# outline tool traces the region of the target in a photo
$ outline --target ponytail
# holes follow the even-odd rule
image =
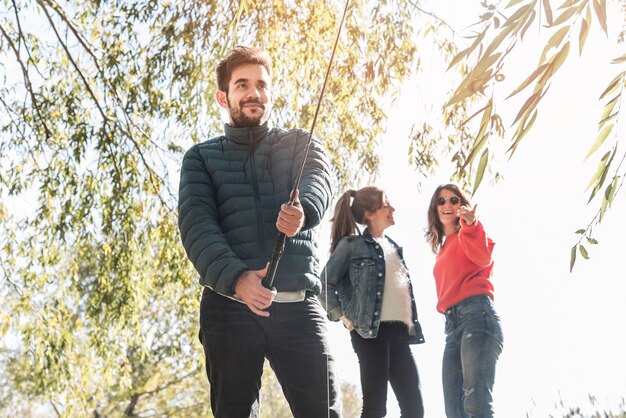
[[[356,192],[353,190],[348,190],[342,194],[337,203],[335,209],[334,216],[332,220],[331,243],[330,253],[333,252],[341,239],[345,236],[354,235],[356,228],[356,220],[352,214],[351,205],[351,198],[356,196]]]
[[[357,190],[349,190],[343,193],[336,204],[331,234],[331,253],[333,252],[342,238],[346,236],[355,235],[357,224],[366,224],[365,212],[374,212],[384,205],[384,194],[383,190],[374,186],[368,186]],[[351,198],[354,199],[351,204]]]

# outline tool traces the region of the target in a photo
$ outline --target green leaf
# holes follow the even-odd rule
[[[551,36],[543,50],[539,63],[542,64],[545,60],[549,51],[559,46],[563,40],[565,36],[569,31],[570,28],[566,26],[562,28],[557,31]]]
[[[504,24],[505,28],[507,26],[516,26],[512,24],[514,23],[523,16],[523,15],[531,10],[531,4],[525,4],[518,9],[508,18]]]
[[[585,160],[595,152],[604,142],[612,130],[614,126],[614,123],[611,123],[603,128],[596,139],[596,140],[585,157],[584,160]]]
[[[618,186],[618,182],[619,176],[614,176],[613,181],[605,190],[605,191],[601,205],[600,214],[600,221],[602,221],[604,215],[607,209],[611,206]]]
[[[495,63],[501,54],[500,52],[490,56],[484,57],[479,61],[474,69],[466,76],[457,89],[448,103],[443,107],[448,107],[475,94],[476,92],[481,91],[487,81],[493,77],[493,72],[488,68]]]
[[[538,103],[541,95],[539,91],[530,96],[523,105],[520,109],[513,123],[513,125],[523,116],[533,110],[534,110]]]
[[[582,19],[580,28],[579,37],[579,55],[582,55],[582,53],[589,31],[589,26],[586,19]]]
[[[589,258],[588,252],[586,248],[581,244],[580,243],[579,248],[580,253],[584,259],[588,260]]]
[[[593,4],[594,10],[601,26],[606,35],[608,36],[607,22],[606,5],[606,0],[593,0]]]
[[[486,105],[478,110],[462,122],[459,126],[459,127],[463,127],[464,126],[471,120],[476,116],[492,106],[492,99],[490,99]],[[491,113],[491,110],[488,112]],[[482,123],[481,126],[482,128]]]
[[[589,199],[588,202],[590,202],[603,185],[610,167],[617,151],[617,144],[613,150],[609,159],[605,163],[603,162],[600,163],[600,167],[605,166],[601,170],[599,177],[596,182]]]
[[[513,138],[512,144],[507,151],[507,153],[510,153],[510,159],[515,151],[518,145],[526,134],[530,131],[537,117],[537,110],[535,110],[530,119],[530,121],[524,124],[520,124]]]
[[[611,81],[601,95],[600,94],[599,100],[602,100],[606,95],[610,94],[620,87],[623,81],[623,78],[626,73],[626,71],[622,71]]]
[[[475,79],[481,78],[479,75],[489,69],[500,57],[503,54],[499,52],[498,53],[482,58],[476,65],[476,66],[472,72],[475,74]]]
[[[606,123],[611,121],[616,118],[619,114],[619,111],[617,111],[607,116],[600,120],[599,125],[599,129],[601,129],[604,125]]]
[[[478,167],[473,189],[472,196],[475,194],[483,178],[485,170],[487,166],[489,155],[489,151],[487,147],[483,152],[480,159]]]
[[[490,99],[487,104],[483,113],[483,115],[481,119],[479,135],[480,135],[486,132],[490,119],[492,115],[493,105],[493,101],[494,100]]]
[[[520,35],[520,40],[523,40],[524,36],[526,32],[530,26],[534,21],[535,16],[536,18],[536,13],[534,9],[531,9],[529,14],[527,17],[526,22],[521,30]]]
[[[603,172],[604,172],[606,167],[606,163],[605,160],[607,160],[611,154],[611,151],[607,151],[602,157],[595,173],[592,177],[585,190],[586,191],[595,183],[596,183],[601,176]]]
[[[581,0],[567,0],[561,4],[557,9],[558,10],[566,9],[567,8],[577,4]]]
[[[571,250],[570,257],[570,273],[571,273],[575,263],[577,254],[577,245],[574,245]]]
[[[542,0],[542,1],[544,12],[548,26],[552,26],[553,24],[553,16],[551,6],[549,0]]]
[[[546,70],[550,66],[549,62],[541,65],[533,71],[533,73],[524,80],[513,92],[509,94],[506,98],[507,99],[511,97],[525,89],[528,85]]]
[[[505,25],[485,50],[483,55],[488,56],[492,54],[500,45],[505,38],[514,30],[514,26],[507,26]]]
[[[605,213],[609,203],[608,196],[610,196],[611,192],[612,192],[613,184],[611,184],[613,183],[609,184],[605,190],[601,204],[599,219],[600,223],[602,221],[604,214]]]
[[[563,11],[564,12],[555,19],[554,20],[552,25],[555,26],[559,25],[563,23],[569,19],[578,11],[578,7],[577,6],[573,6],[569,8]]]
[[[625,62],[626,62],[626,54],[625,54],[621,56],[616,58],[611,61],[612,64],[619,64]]]
[[[511,7],[519,3],[524,0],[512,0],[504,7],[507,8]]]
[[[615,106],[620,98],[620,93],[614,97],[605,105],[603,113],[600,119],[598,129],[601,129],[605,123],[609,121],[618,115],[620,111],[612,112]]]
[[[484,145],[489,137],[489,133],[487,133],[488,125],[492,114],[493,104],[492,100],[490,99],[484,109],[479,130],[471,150],[466,160],[461,168],[462,170],[466,167],[471,164],[474,158],[477,153]]]
[[[469,55],[480,43],[486,34],[486,30],[478,35],[470,47],[467,48],[459,53],[453,58],[448,66],[447,71],[451,68],[465,57]]]
[[[557,73],[556,72],[564,62],[566,59],[569,53],[570,47],[570,43],[569,41],[564,44],[564,45],[562,49],[556,54],[552,61],[551,72],[551,74]]]
[[[587,241],[589,244],[596,245],[598,244],[598,241],[596,239],[589,237],[587,237]]]
[[[587,231],[584,229],[580,229],[576,231],[575,230],[575,234],[583,234]]]

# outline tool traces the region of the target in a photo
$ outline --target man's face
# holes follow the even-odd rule
[[[235,127],[252,127],[259,126],[266,122],[269,117],[272,105],[271,82],[268,72],[262,65],[252,64],[245,64],[236,68],[232,73],[229,83],[229,88],[228,93],[218,90],[216,93],[216,98],[219,104],[224,108],[228,110],[230,118],[230,124]]]

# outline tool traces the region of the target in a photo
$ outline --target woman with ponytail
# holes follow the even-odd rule
[[[376,187],[370,186],[357,190],[348,190],[338,199],[333,219],[331,238],[331,254],[322,274],[323,291],[319,297],[331,321],[341,320],[350,332],[352,345],[359,361],[363,401],[362,418],[378,418],[386,416],[387,390],[389,381],[396,396],[403,418],[423,418],[424,411],[417,368],[410,349],[410,344],[424,343],[424,339],[418,319],[410,277],[399,246],[383,232],[394,223],[394,209],[390,204],[384,191]],[[362,235],[357,224],[367,225]]]

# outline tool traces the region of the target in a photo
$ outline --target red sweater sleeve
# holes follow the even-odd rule
[[[463,223],[459,232],[447,237],[437,256],[433,270],[438,298],[437,310],[442,313],[450,307],[468,297],[481,294],[488,295],[493,299],[493,287],[491,280],[493,265],[492,254],[495,244],[486,234],[481,223],[477,220],[472,226]]]
[[[494,246],[493,241],[488,238],[481,223],[477,220],[471,225],[467,225],[464,220],[461,220],[461,228],[459,232],[459,239],[465,255],[474,263],[479,266],[485,267],[492,263],[492,254]]]

